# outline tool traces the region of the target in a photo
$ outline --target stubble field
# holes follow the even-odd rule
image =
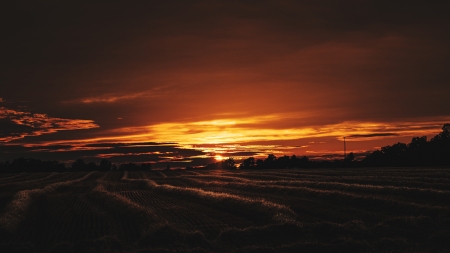
[[[450,168],[368,168],[364,169],[304,169],[245,171],[137,171],[0,174],[0,248],[2,252],[350,252],[447,252],[450,247]]]

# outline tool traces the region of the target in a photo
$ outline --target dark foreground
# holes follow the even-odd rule
[[[6,252],[234,252],[447,252],[450,247],[450,168],[389,168],[373,169],[339,169],[240,171],[174,171],[63,173],[0,174],[0,251]]]

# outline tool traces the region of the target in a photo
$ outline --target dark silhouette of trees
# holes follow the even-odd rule
[[[306,157],[299,158],[294,155],[291,157],[285,155],[277,159],[275,155],[269,154],[267,158],[264,160],[259,159],[255,161],[255,158],[251,157],[246,159],[240,164],[239,169],[255,169],[286,168],[305,168],[309,166],[309,159]]]
[[[236,167],[234,158],[231,157],[223,161],[224,168],[227,169],[235,169]]]
[[[256,165],[255,159],[252,157],[250,157],[246,159],[240,164],[239,168],[242,169],[255,169]]]
[[[383,147],[379,150],[375,150],[360,161],[356,160],[356,156],[352,152],[347,155],[344,160],[321,160],[311,161],[306,157],[299,158],[294,155],[291,157],[285,156],[278,158],[274,154],[269,154],[267,158],[263,160],[258,159],[255,163],[255,158],[251,157],[244,160],[239,167],[241,169],[262,169],[269,168],[273,169],[282,168],[327,168],[350,167],[360,167],[365,166],[374,167],[397,166],[450,166],[450,124],[446,124],[442,127],[442,131],[428,142],[426,136],[418,137],[414,137],[409,144],[399,142],[395,144]]]
[[[398,143],[391,146],[382,147],[380,151],[375,151],[369,155],[363,160],[363,164],[370,166],[401,166],[408,162],[407,158],[408,158],[408,144],[398,142]]]
[[[137,165],[133,163],[125,163],[127,164],[122,164],[119,166],[119,170],[123,171],[127,170],[128,171],[138,171],[140,167]]]
[[[71,171],[83,171],[87,170],[87,166],[83,159],[78,159],[73,163],[72,164]]]
[[[410,163],[411,166],[417,165],[418,166],[423,166],[430,163],[429,159],[430,153],[429,148],[429,144],[426,136],[421,136],[423,137],[414,137],[408,145],[408,158],[407,158]]]
[[[100,162],[99,169],[99,171],[110,171],[112,168],[112,162],[108,160],[104,159]]]
[[[152,170],[152,164],[150,163],[142,163],[140,166],[140,170],[144,171],[148,170]]]
[[[398,143],[391,146],[382,147],[381,150],[374,151],[362,160],[362,165],[367,166],[450,166],[450,124],[445,124],[442,128],[442,132],[435,136],[428,142],[426,136],[418,137],[414,137],[409,144],[402,143]]]
[[[277,166],[277,168],[290,168],[290,157],[285,155],[285,156],[278,158],[275,162],[275,163]]]
[[[300,159],[299,160],[296,164],[299,168],[307,168],[310,162],[308,157],[305,156]]]
[[[68,170],[63,164],[56,161],[41,161],[40,159],[24,158],[16,158],[12,163],[6,162],[1,164],[0,169],[3,172],[64,172]]]
[[[264,166],[264,161],[260,159],[257,159],[256,162],[256,167],[259,168],[263,168]]]
[[[40,159],[24,158],[17,158],[11,163],[8,161],[0,164],[0,172],[57,172],[63,172],[68,171],[64,164],[60,163],[57,161],[41,161]]]
[[[10,162],[8,161],[4,162],[0,162],[0,172],[2,173],[13,172],[11,171],[10,170]]]
[[[274,168],[275,166],[276,156],[273,154],[269,154],[267,158],[264,161],[264,167],[269,168]]]
[[[87,164],[87,171],[97,171],[98,169],[98,167],[95,162],[89,162],[91,163]]]
[[[139,165],[133,163],[129,163],[121,164],[118,169],[117,167],[117,166],[110,161],[105,159],[102,160],[98,166],[93,162],[87,164],[81,159],[77,159],[72,165],[72,171],[103,171],[118,170],[116,169],[123,170],[135,171],[142,170],[151,170],[153,166],[149,163],[143,163]]]
[[[353,152],[350,152],[344,159],[344,163],[351,163],[353,160],[354,162],[355,156]]]
[[[219,162],[209,164],[205,166],[205,169],[225,169],[229,170],[231,169],[235,169],[237,168],[236,165],[234,158],[231,157],[227,159]]]
[[[429,157],[431,165],[443,166],[441,165],[450,165],[450,124],[445,124],[442,128],[442,132],[437,135],[430,140],[429,145],[430,152],[428,152],[432,155]]]

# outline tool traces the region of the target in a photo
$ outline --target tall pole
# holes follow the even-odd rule
[[[346,157],[346,138],[344,135],[344,161]]]

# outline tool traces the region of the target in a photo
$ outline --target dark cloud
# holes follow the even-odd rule
[[[28,136],[39,136],[65,130],[75,130],[96,128],[99,126],[91,120],[69,119],[49,117],[48,115],[44,114],[31,113],[29,112],[10,109],[4,107],[0,107],[0,142],[9,142],[13,140],[22,139]]]
[[[224,153],[225,156],[230,157],[250,157],[258,155],[261,152],[244,151],[240,151],[242,152],[228,152]]]
[[[347,138],[363,138],[378,137],[382,137],[395,136],[399,136],[399,134],[393,133],[375,133],[373,134],[356,134],[347,136]]]
[[[19,125],[13,122],[8,119],[2,118],[0,118],[0,123],[1,129],[0,136],[0,140],[5,141],[16,139],[20,139],[24,137],[26,135],[31,135],[35,130],[35,129],[29,126],[23,125]]]
[[[210,161],[214,158],[204,158],[198,159],[197,156],[205,156],[206,154],[200,150],[183,148],[173,144],[151,143],[128,144],[124,143],[120,144],[116,143],[106,143],[102,144],[95,144],[59,145],[32,146],[14,145],[0,145],[0,153],[3,161],[7,160],[11,161],[17,158],[22,157],[33,158],[47,160],[56,160],[69,163],[77,159],[83,159],[88,162],[93,161],[98,163],[103,159],[107,159],[117,164],[132,162],[140,163],[145,162],[157,163],[163,161],[163,164],[172,161],[184,162],[186,164],[191,164],[191,160],[198,161],[194,165],[204,165],[202,164],[197,164],[200,161]]]

